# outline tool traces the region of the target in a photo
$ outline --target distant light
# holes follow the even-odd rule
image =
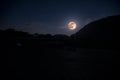
[[[20,43],[15,44],[20,47],[23,45]]]

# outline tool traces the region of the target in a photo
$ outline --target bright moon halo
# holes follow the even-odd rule
[[[68,27],[71,31],[72,30],[76,29],[76,25],[77,26],[75,22],[72,21],[68,23]]]

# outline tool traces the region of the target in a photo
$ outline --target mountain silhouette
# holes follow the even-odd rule
[[[59,34],[54,35],[48,34],[37,34],[39,33],[32,34],[26,33],[28,32],[19,31],[13,30],[15,29],[0,30],[0,51],[1,55],[2,65],[3,72],[2,73],[3,75],[8,76],[8,80],[24,80],[22,79],[31,80],[44,80],[42,79],[50,80],[48,79],[57,80],[112,80],[112,78],[113,72],[112,74],[113,69],[112,65],[116,66],[115,70],[117,75],[119,74],[117,74],[119,67],[118,68],[119,62],[119,51],[113,49],[118,47],[112,44],[116,44],[120,41],[118,40],[119,36],[119,31],[117,31],[120,25],[120,17],[119,15],[117,16],[112,16],[101,19],[88,24],[86,26],[76,33],[70,36],[70,37],[65,35]],[[113,57],[115,57],[114,61],[113,62]],[[115,32],[113,31],[116,30]],[[6,68],[7,65],[7,70]]]
[[[107,47],[112,48],[113,46],[114,45],[115,48],[115,45],[114,44],[117,44],[114,42],[118,42],[115,40],[118,40],[118,37],[119,35],[117,30],[120,30],[118,29],[120,26],[120,15],[115,15],[117,16],[111,16],[103,18],[104,19],[97,20],[86,25],[86,26],[76,33],[70,36],[72,37],[72,38],[77,40],[79,42],[83,44],[84,42],[84,45],[91,47],[91,46],[98,47]]]

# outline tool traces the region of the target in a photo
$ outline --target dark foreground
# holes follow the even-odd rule
[[[3,45],[1,50],[5,53],[3,55],[5,56],[3,60],[4,60],[3,64],[7,64],[8,62],[8,80],[47,80],[51,79],[60,80],[112,80],[112,69],[113,61],[112,63],[113,52],[115,55],[115,50],[110,49],[94,48],[81,48],[77,46],[63,45],[65,44],[59,45],[44,45],[39,43],[33,44],[32,43],[27,41],[22,42],[18,42],[12,41],[8,43],[4,43],[4,47]]]

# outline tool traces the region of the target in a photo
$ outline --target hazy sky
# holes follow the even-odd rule
[[[13,28],[17,29],[18,30],[26,31],[32,33],[48,34],[46,33],[54,34],[72,34],[79,30],[80,29],[86,24],[94,20],[99,19],[103,17],[108,16],[120,14],[120,7],[119,0],[4,0],[0,2],[0,29]],[[69,21],[75,21],[77,24],[77,29],[73,31],[70,31],[67,27],[67,25]]]

